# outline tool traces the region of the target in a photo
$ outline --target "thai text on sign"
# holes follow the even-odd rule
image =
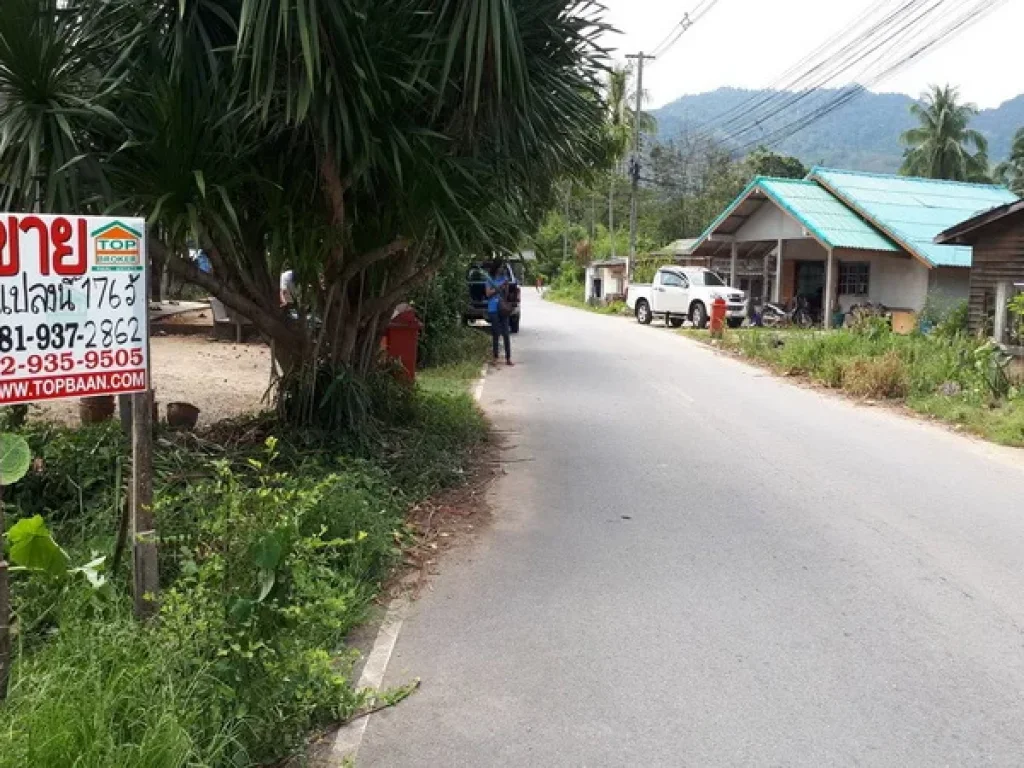
[[[16,214],[0,214],[0,405],[67,398],[147,391],[148,386],[147,301],[146,258],[143,220],[134,218]]]

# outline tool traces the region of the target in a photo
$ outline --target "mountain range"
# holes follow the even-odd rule
[[[795,156],[807,164],[888,173],[895,172],[901,164],[902,150],[899,135],[916,124],[909,110],[914,101],[908,95],[868,91],[773,146],[776,151]],[[652,112],[657,121],[657,139],[663,141],[696,135],[715,136],[731,148],[745,153],[756,143],[777,134],[789,134],[786,126],[843,94],[840,90],[822,89],[800,96],[792,93],[725,88],[682,97]],[[995,108],[981,111],[971,124],[988,138],[990,159],[994,164],[1006,159],[1014,132],[1024,126],[1024,93]]]

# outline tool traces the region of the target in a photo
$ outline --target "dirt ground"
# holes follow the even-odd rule
[[[261,401],[268,387],[270,374],[270,350],[262,343],[238,344],[214,341],[198,336],[152,336],[151,343],[153,380],[161,419],[165,416],[165,405],[170,402],[189,402],[201,409],[199,425],[208,425],[225,418],[261,410],[264,406]],[[42,406],[38,411],[45,416],[72,423],[78,422],[78,400],[68,400]]]

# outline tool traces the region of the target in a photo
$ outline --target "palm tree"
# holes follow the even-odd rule
[[[997,166],[994,175],[996,181],[1008,187],[1017,195],[1024,196],[1024,128],[1020,128],[1015,135],[1012,144],[1009,158]]]
[[[636,122],[636,91],[632,87],[632,67],[624,65],[615,65],[608,73],[605,96],[608,114],[608,128],[610,152],[613,162],[609,191],[609,231],[614,233],[614,200],[616,176],[621,172],[622,159],[628,154],[633,138]],[[656,129],[656,122],[649,113],[640,111],[640,128],[642,132],[651,133]],[[611,257],[616,256],[613,236]],[[646,101],[647,96],[646,91],[641,97],[641,101]]]
[[[905,175],[960,181],[989,181],[988,141],[981,133],[968,127],[978,111],[975,105],[960,103],[959,90],[949,85],[944,87],[934,86],[910,109],[920,125],[901,134],[901,142],[906,147],[900,172]]]

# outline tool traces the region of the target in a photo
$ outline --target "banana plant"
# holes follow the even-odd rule
[[[4,552],[3,544],[5,527],[5,515],[2,495],[3,487],[11,485],[24,477],[31,465],[31,451],[25,439],[15,434],[3,433],[0,437],[0,701],[4,700],[7,694],[11,657],[11,616],[9,582],[9,567]]]
[[[41,516],[37,515],[19,520],[5,533],[5,513],[1,489],[22,479],[31,467],[31,451],[25,439],[12,433],[0,434],[0,702],[6,697],[11,661],[12,616],[9,579],[11,572],[29,572],[60,579],[82,575],[96,591],[105,587],[106,579],[100,572],[105,560],[104,556],[78,567],[72,567],[70,558],[54,539]]]

